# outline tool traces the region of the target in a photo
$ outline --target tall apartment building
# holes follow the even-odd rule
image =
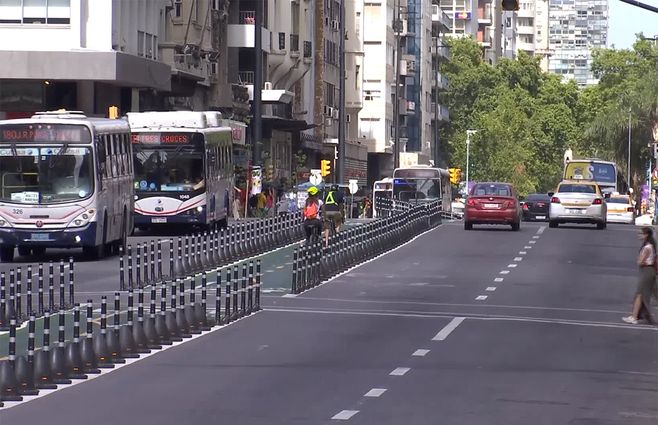
[[[549,15],[548,19],[549,41],[549,50],[551,54],[548,60],[548,71],[559,75],[568,80],[574,79],[579,86],[583,86],[598,83],[591,72],[592,58],[591,51],[595,48],[603,48],[607,47],[608,21],[608,0],[549,0]]]
[[[523,51],[529,55],[541,58],[540,66],[544,71],[548,71],[548,58],[551,54],[549,47],[549,32],[548,28],[549,22],[549,0],[521,0],[519,5],[520,7],[517,12],[516,41],[516,49]]]
[[[158,44],[164,34],[168,0],[144,0],[139,2],[128,0],[104,1],[78,0],[44,0],[40,1],[12,0],[0,2],[0,99],[0,119],[29,115],[40,110],[62,108],[81,110],[90,115],[106,115],[110,105],[117,105],[122,112],[138,110],[158,104],[162,94],[171,91],[171,67],[159,58]]]
[[[440,0],[439,5],[452,21],[452,30],[448,33],[453,37],[471,37],[478,41],[484,48],[484,57],[487,62],[493,64],[503,53],[503,31],[502,10],[500,6],[500,1],[492,0]]]

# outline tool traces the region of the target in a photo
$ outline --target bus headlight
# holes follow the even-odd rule
[[[0,228],[7,228],[12,227],[8,220],[7,220],[2,216],[0,216]]]
[[[76,217],[69,223],[68,227],[81,227],[86,225],[92,220],[95,215],[95,210],[91,209],[89,210],[84,212]]]
[[[197,212],[199,213],[203,212],[203,206],[198,206],[196,209]]]

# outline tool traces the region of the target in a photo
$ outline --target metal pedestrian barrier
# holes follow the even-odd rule
[[[303,245],[294,249],[291,292],[297,294],[314,287],[356,265],[373,258],[396,247],[417,235],[441,223],[441,212],[439,202],[416,205],[383,199],[378,209],[383,212],[382,217],[368,223],[342,231],[331,238],[326,248],[323,241]]]
[[[188,278],[204,271],[226,266],[259,256],[264,253],[298,241],[303,237],[302,221],[304,216],[300,213],[294,213],[254,220],[239,221],[226,228],[163,240],[153,240],[135,245],[129,244],[125,250],[121,249],[119,259],[119,290],[124,291],[146,287],[157,282]]]
[[[262,275],[260,260],[251,260],[241,266],[231,265],[201,272],[184,278],[178,277],[172,282],[161,280],[152,283],[148,292],[141,287],[127,290],[127,308],[122,310],[122,292],[115,292],[113,312],[108,316],[106,296],[102,298],[97,311],[91,299],[84,305],[72,304],[73,326],[72,339],[66,339],[66,316],[71,314],[50,301],[38,317],[35,310],[29,310],[27,333],[20,327],[16,317],[16,305],[12,303],[12,313],[7,325],[9,333],[8,358],[0,362],[0,402],[21,401],[25,396],[38,394],[42,390],[68,384],[124,362],[128,358],[135,358],[163,347],[250,315],[260,310]],[[27,338],[27,352],[17,355],[17,338]],[[54,345],[49,336],[53,330],[57,331],[57,340]],[[108,328],[108,319],[113,320],[113,326]],[[279,243],[285,243],[282,237]]]

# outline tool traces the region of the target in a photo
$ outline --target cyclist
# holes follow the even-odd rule
[[[325,215],[325,223],[324,232],[325,246],[328,246],[329,233],[332,229],[338,232],[342,223],[343,215],[342,217],[342,212],[344,201],[344,195],[337,189],[339,189],[338,185],[333,184],[330,189],[325,198],[323,208]]]
[[[319,190],[314,185],[307,190],[308,196],[304,208],[304,221],[303,225],[306,235],[306,243],[308,244],[312,235],[318,236],[322,230],[322,223],[320,219],[321,216],[322,200],[318,199]]]

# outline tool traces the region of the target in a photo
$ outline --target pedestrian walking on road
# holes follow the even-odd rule
[[[643,227],[640,232],[639,237],[642,241],[642,246],[639,253],[637,261],[639,268],[639,274],[636,291],[634,297],[631,315],[623,318],[623,321],[628,323],[637,324],[639,320],[646,320],[650,325],[654,323],[650,310],[650,305],[651,297],[654,291],[656,283],[656,241],[651,227]]]

